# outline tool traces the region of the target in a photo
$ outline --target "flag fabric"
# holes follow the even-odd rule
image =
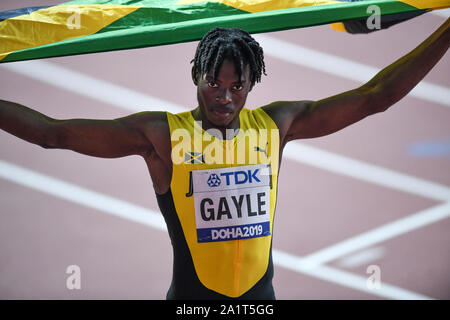
[[[366,21],[375,12],[368,10],[370,6],[378,8],[381,15],[383,28],[431,10],[450,7],[450,0],[211,0],[76,0],[54,6],[32,7],[0,12],[0,62],[6,62],[98,52],[154,46],[199,40],[209,30],[217,26],[241,28],[251,33],[259,33],[327,24],[331,24],[334,29],[353,33],[368,32]]]

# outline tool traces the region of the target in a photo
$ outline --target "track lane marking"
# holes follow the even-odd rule
[[[369,265],[370,262],[377,260],[383,257],[386,253],[386,249],[381,246],[373,247],[345,256],[337,261],[337,265],[341,268],[355,268],[360,266]]]
[[[269,36],[258,34],[253,36],[262,46],[266,54],[286,62],[294,64],[312,69],[356,82],[365,83],[378,73],[381,69],[316,50],[308,48]],[[446,87],[425,81],[420,81],[408,95],[445,106],[450,107],[450,89]]]
[[[308,275],[319,279],[337,284],[384,298],[407,300],[432,300],[433,298],[388,284],[381,279],[381,289],[369,289],[367,286],[367,278],[363,277],[359,275],[337,269],[333,267],[324,265],[318,265],[312,266],[301,257],[298,257],[278,250],[273,252],[273,259],[279,266],[289,270]]]
[[[189,110],[179,105],[145,94],[104,81],[68,68],[44,61],[24,61],[1,65],[0,67],[22,75],[89,98],[134,112],[149,110],[149,106],[154,106],[155,110],[166,110],[174,113]],[[444,185],[408,175],[341,155],[333,153],[295,141],[287,144],[283,155],[290,160],[316,167],[364,181],[401,191],[441,201],[450,201],[450,188]],[[97,90],[92,90],[93,86]]]
[[[355,159],[310,146],[296,141],[287,144],[283,152],[283,156],[287,156],[291,160],[316,167],[325,170],[335,173],[346,175],[355,179],[364,181],[399,191],[439,201],[450,201],[450,187],[410,175]]]
[[[450,202],[446,202],[432,207],[391,222],[354,236],[325,248],[318,250],[313,253],[303,257],[303,262],[312,266],[316,265],[320,265],[334,260],[352,252],[371,246],[425,226],[450,217]]]
[[[0,177],[9,181],[55,197],[59,198],[118,217],[154,228],[161,231],[167,231],[166,226],[161,214],[153,210],[132,204],[126,201],[117,199],[110,196],[75,185],[53,177],[0,160]],[[292,271],[306,274],[314,277],[385,298],[398,299],[432,299],[429,297],[415,293],[383,282],[380,290],[368,289],[366,285],[366,278],[333,268],[328,266],[318,265],[312,265],[303,258],[287,253],[277,249],[272,249],[274,264]]]

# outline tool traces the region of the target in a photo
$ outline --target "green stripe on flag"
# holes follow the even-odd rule
[[[148,1],[132,1],[133,5],[154,4],[155,8],[143,7],[105,27],[97,33],[14,52],[5,57],[1,62],[6,62],[22,60],[126,49],[139,48],[198,40],[209,30],[217,26],[242,28],[251,33],[259,33],[326,24],[345,20],[365,18],[371,14],[366,12],[369,5],[378,5],[383,15],[405,12],[417,11],[417,8],[395,0],[376,0],[311,6],[254,13],[247,13],[217,2],[205,2],[187,5],[174,5],[175,0],[165,1]],[[68,3],[73,4],[88,3],[123,4],[131,1],[95,1],[79,0]]]
[[[190,5],[178,6],[173,8],[167,8],[161,7],[153,8],[143,7],[121,19],[116,21],[98,32],[99,33],[128,29],[132,26],[149,27],[166,24],[177,25],[182,22],[186,22],[200,19],[213,18],[242,14],[246,14],[246,12],[215,2],[211,2],[198,5]]]

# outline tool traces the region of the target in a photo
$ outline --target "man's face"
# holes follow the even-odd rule
[[[221,66],[216,80],[214,80],[212,70],[199,79],[197,86],[197,94],[202,120],[208,122],[206,127],[218,127],[235,128],[239,125],[238,116],[244,105],[250,88],[249,69],[248,65],[244,66],[241,78],[239,80],[234,64],[231,60],[225,59]]]

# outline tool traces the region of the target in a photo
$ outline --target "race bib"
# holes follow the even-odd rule
[[[268,164],[259,164],[237,167],[216,169],[198,170],[192,171],[193,191],[198,242],[226,241],[259,237],[270,235],[270,172]]]

